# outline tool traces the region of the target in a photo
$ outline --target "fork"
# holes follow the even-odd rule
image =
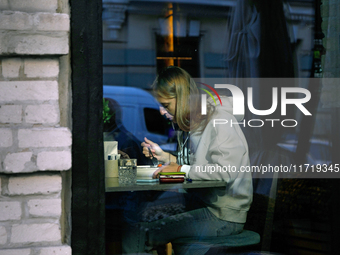
[[[151,158],[152,162],[155,168],[156,167],[157,167],[159,163],[157,157],[156,159],[151,151],[150,147],[148,147],[149,153],[152,157]]]

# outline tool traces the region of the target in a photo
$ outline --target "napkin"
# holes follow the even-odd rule
[[[115,155],[119,154],[118,153],[118,142],[116,141],[104,141],[104,160],[108,160],[108,156],[111,155],[115,160]]]

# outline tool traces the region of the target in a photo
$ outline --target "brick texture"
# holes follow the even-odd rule
[[[0,30],[32,30],[47,31],[69,31],[70,25],[69,15],[65,14],[55,13],[42,13],[30,14],[25,12],[11,11],[0,12],[0,18],[2,22],[0,24]]]
[[[20,220],[21,218],[22,213],[21,204],[20,202],[10,201],[4,201],[0,202],[0,221],[16,220]]]
[[[71,152],[70,150],[68,151],[45,151],[38,154],[37,159],[37,166],[39,170],[67,170],[71,168]]]
[[[70,212],[63,211],[62,188],[62,180],[60,172],[71,168],[71,151],[72,139],[70,130],[60,123],[60,114],[67,116],[71,111],[64,106],[68,103],[70,87],[68,83],[70,67],[70,60],[65,55],[69,54],[70,24],[70,15],[62,12],[69,12],[69,0],[0,0],[0,152],[0,174],[0,191],[0,255],[72,255],[71,247],[62,244],[62,237],[68,241],[70,237],[70,228],[64,220],[70,217]],[[66,188],[63,192],[68,195],[70,191]],[[42,172],[47,170],[55,172]]]
[[[29,214],[34,217],[60,217],[61,215],[61,199],[36,199],[28,201],[28,206]]]
[[[24,62],[24,72],[26,76],[30,78],[33,77],[57,77],[59,72],[59,64],[58,60],[54,59],[25,59]]]
[[[0,30],[31,30],[33,27],[33,20],[31,16],[27,13],[21,12],[16,12],[6,11],[0,13],[0,19],[1,21],[0,26]]]
[[[2,73],[5,78],[14,78],[19,77],[19,71],[21,66],[21,62],[22,62],[20,58],[11,58],[9,59],[4,59],[0,62],[2,62]],[[0,20],[2,18],[0,13]],[[0,23],[1,24],[2,24],[2,20]]]
[[[1,105],[0,108],[0,123],[21,123],[22,121],[22,106],[20,105]]]
[[[16,0],[9,0],[11,4],[11,9],[14,10],[28,12],[56,12],[58,7],[58,1],[56,0],[32,0],[28,1]]]
[[[20,177],[10,177],[8,185],[8,195],[23,195],[42,194],[46,194],[59,193],[61,190],[61,175],[38,175],[40,176]]]
[[[4,226],[0,226],[0,245],[4,245],[7,241],[7,232],[5,227]],[[1,251],[0,253],[1,255]]]
[[[58,247],[54,247],[42,248],[38,254],[41,255],[71,255],[72,253],[71,247],[69,246],[60,246]]]
[[[21,34],[16,34],[4,36],[0,36],[2,46],[0,49],[0,53],[12,54],[31,55],[64,55],[69,53],[69,38],[67,32],[54,32],[53,35],[49,33],[43,34],[31,34],[27,35]]]
[[[57,14],[41,13],[37,13],[34,18],[35,28],[40,31],[69,31],[70,29],[70,22],[69,15],[65,14]]]
[[[8,82],[0,82],[0,102],[8,102],[17,101],[34,100],[42,101],[49,100],[58,100],[58,83],[55,81],[10,81]]]
[[[8,147],[12,146],[13,142],[12,134],[12,130],[7,128],[0,128],[0,148],[3,147]]]
[[[30,255],[31,253],[31,249],[2,249],[4,250],[0,250],[0,255]]]
[[[10,0],[0,0],[0,10],[8,10],[9,8],[9,6],[8,1]]]
[[[23,148],[36,147],[66,147],[71,146],[71,132],[66,128],[39,128],[34,129],[21,129],[18,131],[19,147]]]
[[[7,172],[11,172],[16,173],[21,172],[25,170],[25,164],[29,162],[31,162],[31,158],[33,154],[32,152],[21,152],[17,153],[10,153],[6,155],[4,162],[4,171]]]
[[[58,224],[48,223],[44,223],[42,224],[19,224],[13,225],[11,231],[12,231],[11,240],[10,238],[11,243],[24,243],[45,242],[61,241],[61,235],[60,228]]]
[[[45,123],[50,124],[54,124],[58,123],[60,118],[59,115],[59,109],[56,105],[42,104],[40,105],[30,105],[26,107],[25,114],[25,122],[27,123],[31,123],[35,124],[40,123],[44,124]]]

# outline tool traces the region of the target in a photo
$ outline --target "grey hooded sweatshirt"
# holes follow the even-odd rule
[[[190,165],[183,165],[181,171],[186,172],[188,177],[194,180],[222,180],[226,182],[226,186],[217,188],[188,190],[188,192],[192,192],[204,202],[207,207],[214,215],[223,220],[240,223],[245,223],[248,211],[252,201],[253,188],[252,187],[252,176],[249,170],[250,160],[249,162],[248,147],[246,140],[238,122],[242,120],[244,116],[237,116],[237,119],[232,113],[232,99],[228,97],[221,97],[222,105],[219,104],[219,100],[216,100],[217,105],[213,114],[203,132],[195,132],[190,134]]]

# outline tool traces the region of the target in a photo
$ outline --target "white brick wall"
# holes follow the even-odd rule
[[[9,9],[9,7],[8,0],[0,0],[0,10],[4,10]]]
[[[31,160],[33,153],[31,152],[19,152],[17,153],[8,153],[5,158],[4,163],[4,171],[6,172],[10,172],[17,173],[25,171],[25,164],[29,162],[31,162]]]
[[[21,65],[21,59],[19,58],[13,58],[11,59],[3,59],[2,62],[2,75],[6,78],[14,78],[19,77],[19,72]],[[0,13],[0,20],[2,18]],[[1,24],[2,24],[2,20],[0,23]]]
[[[59,64],[58,60],[54,59],[25,59],[24,62],[24,72],[27,77],[57,77],[59,72]]]
[[[48,170],[52,169],[57,170],[67,170],[71,168],[71,155],[70,151],[43,151],[45,152],[38,153],[37,160],[37,166],[39,170]]]
[[[39,105],[28,105],[25,110],[25,122],[27,123],[31,123],[35,124],[38,123],[42,123],[57,124],[58,123],[60,119],[59,112],[59,108],[55,105],[46,104],[43,104]]]
[[[8,195],[22,195],[43,194],[48,194],[57,193],[61,192],[61,175],[37,175],[39,176],[19,177],[10,177],[8,184]]]
[[[10,201],[3,201],[1,202],[0,203],[0,221],[16,220],[20,220],[22,215],[21,203],[20,202]]]
[[[54,247],[42,248],[38,254],[39,255],[70,255],[72,254],[71,247],[67,246],[60,246],[58,247]]]
[[[60,246],[44,247],[39,249],[35,248],[34,250],[28,249],[6,249],[0,250],[0,255],[33,255],[31,254],[38,255],[71,255],[72,253],[71,247],[69,246],[63,245],[65,246]]]
[[[67,147],[71,146],[72,141],[71,136],[71,132],[66,128],[38,128],[34,129],[20,129],[18,132],[19,148],[35,147]]]
[[[31,254],[31,250],[29,249],[3,249],[5,250],[0,250],[0,255],[29,255]]]
[[[58,85],[57,81],[10,81],[8,82],[0,82],[0,102],[8,102],[17,101],[34,100],[40,101],[51,100],[58,100]]]
[[[53,37],[50,35],[39,35],[41,34],[33,35],[29,35],[17,34],[12,36],[6,40],[4,36],[0,39],[2,39],[2,46],[0,49],[0,53],[17,54],[26,55],[32,53],[36,55],[45,55],[67,54],[69,51],[69,39],[67,33],[59,33],[55,32]]]
[[[37,30],[44,31],[69,31],[70,27],[70,24],[69,15],[65,14],[61,14],[53,13],[55,14],[43,13],[39,13],[34,16],[34,21],[35,27]]]
[[[61,215],[61,199],[36,199],[32,200],[29,200],[27,204],[28,204],[28,206],[29,214],[34,217],[60,217]]]
[[[27,55],[66,54],[69,52],[68,33],[70,29],[70,19],[68,14],[56,13],[32,13],[13,11],[4,11],[0,13],[0,31],[8,31],[10,32],[14,30],[25,31],[25,34],[19,33],[12,33],[9,35],[5,33],[0,33],[0,53],[11,53]],[[18,0],[21,2],[25,2],[30,5],[33,0],[27,1]],[[49,0],[40,0],[46,3]],[[16,4],[13,4],[11,0],[11,5],[12,7]]]
[[[12,226],[11,233],[11,238],[10,242],[14,244],[19,243],[23,243],[23,244],[27,243],[36,242],[52,242],[61,241],[61,237],[60,228],[58,224],[48,223],[45,223],[41,224],[16,224]]]
[[[7,0],[11,2],[10,3],[11,9],[14,10],[29,12],[56,12],[58,7],[58,1],[56,0],[29,0],[31,1],[23,0],[25,1],[19,0]]]
[[[47,175],[29,174],[30,175],[15,176],[7,175],[9,176],[0,175],[0,183],[6,180],[2,185],[5,189],[0,193],[2,199],[0,203],[0,254],[27,254],[31,255],[34,254],[71,254],[71,248],[66,245],[62,245],[62,238],[60,221],[62,214],[62,204],[61,193],[62,187],[60,174]],[[29,249],[20,249],[20,247],[24,247]],[[6,227],[6,222],[11,222]]]
[[[0,13],[0,18],[1,22],[0,25],[0,30],[29,30],[33,28],[33,20],[29,14],[28,13],[20,12],[5,11]]]
[[[20,105],[0,105],[0,123],[21,123],[22,121],[22,106]]]
[[[68,255],[72,254],[70,246],[62,244],[62,236],[69,240],[68,225],[65,229],[63,220],[71,216],[62,207],[64,203],[61,198],[62,188],[62,180],[60,172],[71,168],[71,149],[72,141],[70,129],[65,127],[60,127],[60,112],[66,104],[58,95],[68,95],[70,87],[64,73],[69,72],[69,64],[64,61],[59,61],[61,56],[69,53],[69,42],[70,20],[69,14],[59,12],[69,12],[67,0],[0,0],[0,133],[0,255],[56,255],[61,254]],[[63,116],[67,116],[71,112],[62,112]],[[53,172],[48,174],[41,172],[47,170]],[[68,194],[70,190],[64,190],[63,194]],[[62,85],[58,84],[61,80]]]
[[[0,128],[0,148],[3,147],[8,147],[12,146],[13,142],[12,133],[11,129],[7,128]]]
[[[0,245],[4,245],[7,241],[7,232],[5,227],[4,226],[0,226]],[[0,253],[1,255],[1,250]]]

